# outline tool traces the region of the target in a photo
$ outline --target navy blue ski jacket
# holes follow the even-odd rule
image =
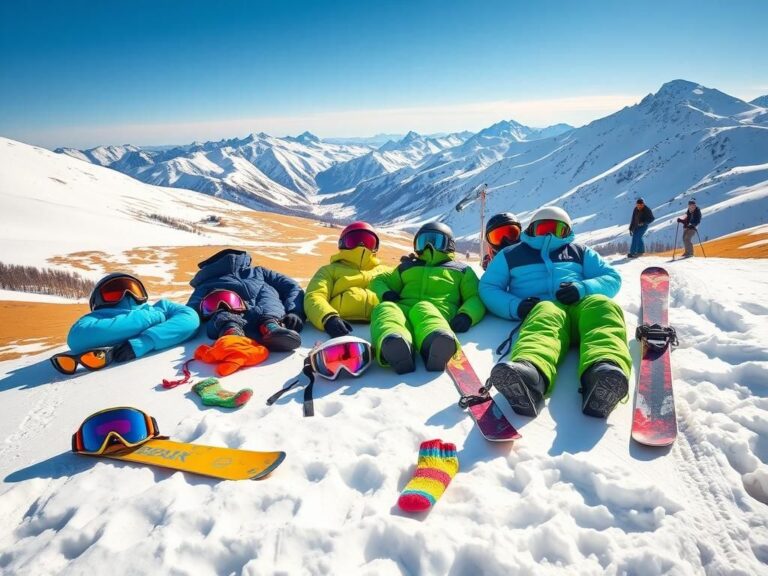
[[[281,320],[287,313],[293,313],[304,319],[305,315],[303,309],[304,291],[296,281],[284,275],[259,266],[251,267],[251,258],[246,252],[232,249],[225,249],[198,264],[199,270],[190,282],[194,291],[187,304],[199,312],[202,299],[214,289],[226,289],[237,293],[247,304],[248,310],[244,316],[247,322],[246,333],[251,332],[267,319]]]

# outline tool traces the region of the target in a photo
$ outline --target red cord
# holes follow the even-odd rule
[[[186,383],[190,380],[191,374],[188,367],[190,363],[194,361],[194,358],[186,361],[183,365],[182,370],[184,375],[184,379],[175,380],[171,380],[163,379],[162,386],[166,389],[170,389]]]

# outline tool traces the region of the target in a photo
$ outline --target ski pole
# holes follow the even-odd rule
[[[698,230],[699,229],[694,229],[696,230],[697,238],[699,242],[700,247],[702,251],[703,256],[706,258],[706,255],[700,237]]]
[[[672,257],[672,261],[676,260],[675,259],[676,247],[679,230],[680,222],[677,223],[675,238],[674,244]]]

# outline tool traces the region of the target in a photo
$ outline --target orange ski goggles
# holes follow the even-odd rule
[[[100,347],[81,353],[83,354],[60,353],[56,354],[49,359],[55,369],[64,374],[70,375],[76,372],[78,364],[83,365],[87,370],[92,371],[100,370],[112,363],[113,359],[112,348],[108,347]]]
[[[93,414],[84,421],[72,437],[72,451],[79,454],[99,455],[104,453],[114,446],[129,448],[135,447],[145,443],[149,440],[160,437],[158,426],[155,419],[139,409],[128,407],[117,407],[106,409]]]
[[[505,224],[489,231],[486,235],[486,239],[492,246],[497,247],[503,246],[506,240],[506,244],[511,244],[517,241],[520,236],[520,227],[513,224]]]

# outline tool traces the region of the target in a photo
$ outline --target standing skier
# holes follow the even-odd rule
[[[448,362],[458,349],[455,333],[463,333],[483,318],[486,309],[478,295],[478,279],[472,267],[455,261],[455,242],[451,229],[445,224],[433,222],[422,225],[414,238],[414,254],[403,257],[397,268],[374,279],[371,286],[382,302],[373,311],[371,321],[371,337],[379,363],[384,366],[390,365],[399,375],[415,370],[414,348],[419,351],[428,371],[443,371]]]
[[[519,243],[500,251],[480,281],[480,295],[488,309],[497,316],[522,322],[518,339],[512,349],[509,361],[503,360],[494,365],[488,382],[499,390],[517,413],[534,417],[540,412],[545,398],[554,388],[558,365],[565,355],[572,341],[578,341],[580,349],[579,366],[583,413],[604,419],[627,394],[631,362],[626,337],[626,329],[622,309],[611,299],[618,291],[622,282],[619,274],[593,250],[575,243],[570,216],[558,207],[543,207],[534,214]]]
[[[700,224],[702,216],[700,209],[697,207],[695,199],[691,199],[688,203],[688,208],[684,217],[677,219],[677,222],[683,224],[683,239],[685,251],[684,250],[683,258],[694,257],[693,237],[697,232],[697,226]]]
[[[650,208],[646,206],[643,199],[639,198],[636,203],[636,207],[633,210],[629,230],[632,237],[631,247],[627,257],[633,258],[637,257],[645,253],[645,249],[643,237],[647,230],[649,225],[655,220],[655,218]]]
[[[271,351],[290,351],[302,345],[299,333],[303,328],[304,312],[303,307],[304,291],[294,279],[260,266],[251,267],[251,258],[246,252],[232,249],[223,249],[198,265],[199,270],[190,282],[194,290],[187,305],[199,311],[204,298],[216,289],[235,292],[244,301],[246,310],[242,315],[219,309],[207,322],[213,322],[219,335],[233,330],[238,334],[237,326],[241,326],[246,336],[262,344]]]
[[[487,252],[484,256],[481,264],[483,269],[486,270],[490,262],[501,249],[519,242],[522,227],[517,217],[513,213],[504,212],[495,215],[488,220],[485,229],[485,240],[487,244]]]
[[[186,306],[162,299],[150,305],[146,288],[138,278],[126,273],[112,273],[101,279],[95,286],[89,299],[90,312],[76,321],[69,331],[67,342],[72,352],[76,354],[100,347],[113,347],[112,356],[117,363],[144,356],[152,351],[165,349],[185,341],[193,336],[199,325],[198,315],[194,310]]]
[[[331,262],[318,270],[309,283],[305,298],[305,311],[308,319],[317,329],[324,330],[333,338],[343,336],[351,332],[352,328],[349,322],[369,322],[373,308],[379,303],[379,299],[370,287],[372,280],[378,275],[391,270],[391,268],[382,264],[376,256],[379,246],[379,238],[371,225],[365,222],[355,222],[345,227],[341,234],[338,243],[339,252],[331,257]]]

